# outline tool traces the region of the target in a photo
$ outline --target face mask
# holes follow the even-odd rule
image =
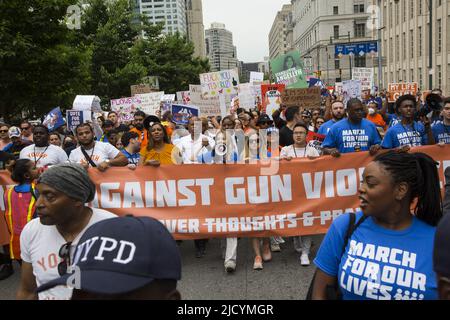
[[[369,115],[374,115],[375,113],[375,109],[373,108],[368,108],[368,111]]]

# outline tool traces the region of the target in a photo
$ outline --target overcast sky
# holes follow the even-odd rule
[[[236,47],[239,60],[246,62],[258,62],[263,61],[264,56],[269,56],[269,45],[268,36],[277,12],[281,10],[283,4],[289,4],[291,0],[203,0],[203,14],[205,30],[210,28],[211,22],[217,22],[224,23],[227,29],[233,33],[233,40]]]

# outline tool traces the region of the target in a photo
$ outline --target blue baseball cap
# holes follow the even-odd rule
[[[127,216],[104,220],[95,224],[88,228],[81,238],[75,250],[73,262],[75,273],[68,273],[61,277],[42,285],[37,289],[38,293],[52,288],[59,285],[67,285],[70,277],[75,277],[78,269],[80,278],[75,284],[79,284],[79,289],[92,293],[112,295],[130,292],[141,288],[156,280],[181,280],[181,259],[178,247],[172,236],[163,224],[152,218]]]

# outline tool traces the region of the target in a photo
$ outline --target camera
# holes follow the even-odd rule
[[[430,113],[434,111],[441,111],[443,107],[443,99],[440,95],[436,94],[429,94],[426,99],[426,103],[425,104],[418,113],[418,117],[426,116]]]

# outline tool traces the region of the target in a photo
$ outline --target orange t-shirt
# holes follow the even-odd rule
[[[381,114],[377,113],[373,116],[369,115],[367,116],[367,120],[371,121],[373,123],[378,127],[380,127],[386,130],[386,123]]]

